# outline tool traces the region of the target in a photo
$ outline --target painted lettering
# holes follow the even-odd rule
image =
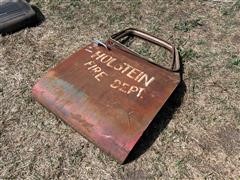
[[[140,72],[142,73],[139,73],[135,79],[136,82],[144,73],[145,72]]]
[[[126,66],[125,69],[124,68],[121,72],[122,74],[129,70],[129,69],[134,68],[132,66],[126,63],[123,64]]]
[[[110,85],[110,87],[119,91],[125,94],[136,94],[136,95],[138,98],[141,97],[142,93],[144,92],[145,88],[134,86],[134,85],[132,86],[129,84],[121,81],[117,79]]]
[[[112,66],[113,62],[117,61],[117,59],[116,58],[112,58],[106,65],[109,67],[113,68],[113,64]]]
[[[96,67],[92,69],[93,72],[98,73],[102,71],[103,70],[99,67]]]
[[[96,53],[91,56],[91,58],[96,58],[97,60],[101,58],[107,54],[102,53],[101,51],[97,51]]]
[[[121,84],[121,81],[116,79],[117,80],[113,80],[115,81],[109,86],[114,89],[118,88]]]
[[[84,64],[85,66],[90,65],[96,64],[92,61],[90,61]]]
[[[131,86],[127,93],[128,94],[129,94],[133,93],[138,92],[138,87],[136,86]]]
[[[107,76],[109,75],[105,72],[103,71],[99,73],[100,74],[95,75],[95,80],[96,78],[98,82],[99,81],[101,80],[99,79],[105,76]]]
[[[96,63],[95,65],[89,67],[88,70],[90,70],[96,67],[97,67]]]
[[[155,77],[151,77],[150,80],[147,74],[144,74],[144,75],[140,77],[138,81],[139,83],[143,81],[144,81],[145,88],[146,87],[148,87],[155,79]]]
[[[122,85],[120,89],[119,90],[124,93],[127,93],[129,88],[128,88],[130,85],[124,82],[123,84],[122,82]]]
[[[141,71],[135,68],[132,69],[132,70],[127,73],[127,76],[132,79],[135,79],[137,77],[133,77],[137,75],[138,75]]]
[[[100,62],[105,63],[106,63],[113,57],[109,57],[108,55],[103,56],[100,60]],[[98,60],[98,58],[95,59]]]
[[[106,67],[110,68],[116,71],[119,71],[120,75],[123,74],[128,78],[131,79],[137,83],[141,83],[141,85],[132,85],[128,82],[123,82],[119,79],[115,79],[111,85],[110,83],[110,87],[119,91],[125,94],[135,94],[137,98],[142,98],[142,95],[145,90],[146,87],[150,86],[150,85],[155,79],[155,77],[151,76],[143,71],[125,62],[123,62],[116,58],[104,53],[100,51],[96,51],[93,55],[91,55],[92,60],[83,64],[85,65],[83,66],[87,66],[87,70],[89,70],[95,79],[100,82],[104,77],[108,76],[108,73],[107,73],[102,70],[106,68],[99,66],[104,63],[105,67]]]
[[[144,88],[140,88],[138,92],[137,97],[141,97],[142,92],[146,89]]]
[[[123,68],[123,66],[119,64],[114,66],[114,70],[119,71],[121,71]]]

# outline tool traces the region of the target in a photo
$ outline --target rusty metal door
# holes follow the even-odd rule
[[[179,60],[178,53],[175,47],[166,42],[139,30],[133,29],[128,29],[114,35],[103,44],[98,44],[92,43],[81,49],[49,71],[43,78],[41,78],[33,88],[33,95],[38,101],[62,119],[85,137],[121,163],[123,163],[134,146],[148,126],[180,82],[179,66]],[[119,42],[119,39],[129,35],[138,37],[144,40],[165,48],[173,54],[172,68],[168,69],[160,66],[148,61]]]

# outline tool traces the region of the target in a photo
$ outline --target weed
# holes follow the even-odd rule
[[[178,48],[179,53],[181,58],[182,58],[183,61],[196,59],[197,58],[199,57],[198,53],[192,49],[191,48],[189,49]]]
[[[231,63],[232,65],[240,67],[240,58],[238,57],[233,59],[232,59]]]
[[[125,16],[126,15],[120,14],[119,15],[111,16],[108,17],[108,21],[110,24],[111,25],[118,24],[122,22],[124,22]]]
[[[202,23],[200,18],[196,19],[190,20],[183,20],[178,23],[175,24],[174,29],[177,30],[185,32],[191,31],[193,29],[199,26],[201,26],[204,24]]]
[[[227,8],[222,11],[222,14],[225,16],[234,16],[236,13],[237,12],[240,10],[240,0],[238,0],[229,8]]]
[[[195,43],[198,45],[206,45],[207,43],[207,41],[202,39],[199,40]]]
[[[240,57],[234,56],[228,61],[228,62],[226,66],[226,67],[235,71],[239,71],[240,67]]]

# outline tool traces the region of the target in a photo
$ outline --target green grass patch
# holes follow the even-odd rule
[[[228,61],[227,66],[227,68],[230,69],[239,71],[240,67],[240,57],[234,56]]]
[[[233,16],[237,13],[236,12],[240,11],[240,0],[238,0],[229,8],[225,8],[222,12],[223,15],[226,16]]]
[[[193,29],[199,26],[201,26],[204,24],[202,23],[200,18],[196,18],[198,19],[186,20],[182,20],[179,22],[175,24],[174,29],[177,30],[185,32],[191,31]]]
[[[199,57],[198,53],[194,50],[190,48],[191,49],[188,49],[178,48],[179,53],[181,58],[182,58],[183,62],[188,61],[186,60],[191,60],[195,59]]]
[[[238,57],[233,59],[232,59],[231,63],[232,65],[240,67],[240,58]]]

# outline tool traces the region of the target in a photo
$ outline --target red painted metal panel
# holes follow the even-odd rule
[[[176,69],[168,70],[151,63],[132,53],[112,39],[106,42],[110,46],[110,49],[95,44],[91,44],[82,49],[63,61],[41,78],[33,88],[33,95],[38,101],[70,125],[85,137],[94,143],[121,163],[123,163],[127,156],[150,123],[177,86],[180,81],[180,76]],[[177,66],[178,56],[175,48],[167,43],[168,50],[174,53],[174,65]],[[143,32],[135,30],[127,30],[130,32]],[[160,41],[164,47],[165,41]]]

